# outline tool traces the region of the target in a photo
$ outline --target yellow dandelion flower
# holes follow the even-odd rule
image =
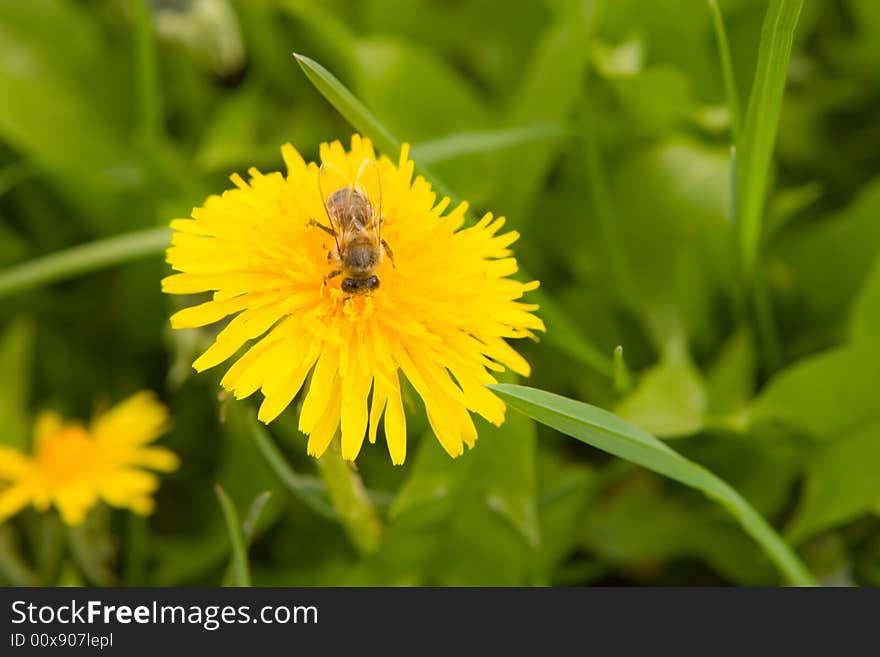
[[[42,512],[54,505],[67,525],[80,525],[90,509],[102,500],[115,507],[126,508],[140,514],[150,514],[154,505],[151,496],[159,486],[158,477],[145,468],[165,472],[176,469],[179,463],[176,455],[164,448],[148,445],[169,428],[168,410],[149,392],[140,392],[94,419],[88,427],[74,422],[67,422],[53,412],[42,412],[35,421],[32,456],[8,447],[0,446],[0,524],[29,504]]]
[[[224,375],[221,385],[240,399],[261,389],[263,396],[258,418],[268,424],[291,403],[311,374],[299,417],[299,429],[309,436],[308,453],[320,457],[340,427],[343,458],[354,461],[366,436],[374,443],[381,416],[392,463],[403,463],[406,451],[406,424],[401,394],[402,373],[422,399],[432,430],[450,456],[458,456],[478,438],[469,410],[498,425],[504,421],[505,404],[484,386],[497,381],[490,372],[509,369],[528,376],[529,364],[505,342],[545,328],[533,312],[538,307],[518,301],[524,293],[537,287],[537,281],[526,284],[507,278],[518,270],[509,247],[519,237],[516,232],[499,233],[505,219],[487,214],[475,225],[464,228],[466,203],[448,211],[448,197],[438,202],[429,182],[416,176],[405,145],[397,165],[385,156],[377,159],[370,141],[355,134],[348,151],[338,142],[320,145],[321,166],[306,162],[290,144],[281,148],[288,175],[250,170],[250,181],[232,175],[236,188],[210,198],[187,219],[173,220],[174,235],[166,259],[177,272],[162,280],[163,291],[176,295],[213,291],[212,300],[179,311],[170,318],[173,328],[202,327],[233,316],[193,366],[200,372],[232,358],[248,341],[255,341]]]

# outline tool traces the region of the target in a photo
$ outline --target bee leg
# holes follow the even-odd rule
[[[392,263],[392,265],[396,270],[396,265],[394,259],[393,253],[391,248],[384,238],[380,241],[385,252],[389,257]]]
[[[324,282],[326,283],[327,281],[332,279],[342,274],[342,270],[334,270],[324,277]]]
[[[308,225],[309,226],[314,226],[319,228],[323,230],[336,238],[336,232],[332,228],[321,223],[313,219],[310,219]]]

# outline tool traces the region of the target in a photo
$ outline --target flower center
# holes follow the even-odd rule
[[[83,427],[76,425],[66,425],[55,434],[45,439],[40,446],[35,457],[35,465],[46,480],[56,483],[63,483],[82,478],[85,473],[94,469],[97,465],[96,460],[97,456],[94,444]]]

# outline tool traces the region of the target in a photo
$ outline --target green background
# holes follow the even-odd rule
[[[747,111],[767,9],[793,3],[759,0],[720,0],[741,112],[740,139],[735,140],[711,9],[703,0],[354,1],[264,0],[122,1],[0,0],[0,290],[6,267],[92,240],[165,225],[229,186],[229,173],[282,168],[279,146],[288,141],[313,160],[321,140],[348,140],[353,130],[313,86],[290,53],[303,53],[332,71],[395,137],[412,144],[415,161],[476,210],[503,214],[522,237],[515,247],[522,266],[542,281],[549,333],[541,342],[517,344],[534,368],[528,384],[612,410],[727,480],[784,536],[822,583],[880,585],[880,4],[872,0],[806,0],[799,16],[790,63],[771,52],[787,80],[781,111]],[[363,449],[355,476],[330,459],[322,474],[306,453],[293,406],[264,432],[254,423],[251,402],[218,402],[219,372],[196,376],[189,364],[211,341],[212,329],[171,332],[167,316],[189,302],[161,295],[158,280],[169,272],[153,233],[155,245],[126,263],[38,288],[12,290],[0,300],[0,442],[27,448],[33,414],[46,407],[80,418],[141,388],[155,389],[172,410],[175,427],[163,441],[183,459],[179,472],[163,477],[156,513],[146,520],[99,507],[76,531],[63,528],[54,516],[27,511],[0,527],[0,580],[12,584],[215,584],[232,581],[230,537],[213,486],[220,483],[243,520],[261,492],[272,491],[255,524],[246,521],[252,582],[269,585],[779,584],[782,580],[765,555],[724,510],[690,489],[578,443],[511,410],[500,430],[481,423],[477,448],[453,462],[432,438],[416,395],[406,398],[410,446],[405,466],[392,467],[382,440]],[[369,490],[377,521],[353,530],[345,502],[329,503],[322,481],[334,477],[357,484],[357,474]],[[754,271],[741,267],[737,225],[744,200],[752,200],[762,227]],[[737,172],[767,183],[768,194],[749,194],[731,170],[731,142],[739,143]],[[776,146],[767,176],[742,157]],[[611,356],[620,344],[625,363]]]

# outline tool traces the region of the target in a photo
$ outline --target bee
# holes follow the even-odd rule
[[[330,226],[311,218],[309,225],[318,227],[334,237],[335,247],[328,254],[328,260],[335,268],[324,277],[325,282],[343,274],[341,290],[349,295],[360,295],[378,289],[380,282],[376,273],[386,253],[394,266],[393,254],[389,245],[381,236],[381,226],[384,220],[381,210],[381,188],[375,163],[365,159],[356,176],[354,184],[345,184],[345,176],[337,167],[324,162],[319,169],[319,189]]]

